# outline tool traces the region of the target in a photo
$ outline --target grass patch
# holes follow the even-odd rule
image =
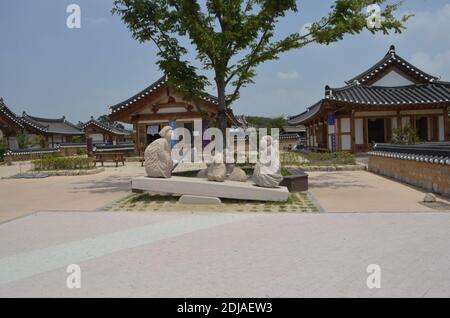
[[[163,212],[180,211],[186,211],[187,209],[191,211],[230,212],[318,212],[318,209],[305,193],[291,193],[286,202],[269,202],[246,200],[222,199],[222,204],[214,206],[193,205],[188,207],[178,203],[179,196],[175,195],[158,193],[146,193],[142,194],[136,194],[126,198],[108,207],[107,211],[125,211],[146,212],[165,211]]]
[[[303,153],[297,153],[293,152],[283,153],[280,154],[280,160],[283,166],[325,166],[348,165],[355,165],[356,161],[354,155],[349,152],[342,151],[334,153],[330,152],[325,152],[321,153],[317,152]]]

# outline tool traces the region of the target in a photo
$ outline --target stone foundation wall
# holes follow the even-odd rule
[[[437,193],[450,196],[450,165],[433,164],[421,162],[376,156],[369,156],[368,170],[375,173],[396,179],[403,182]]]

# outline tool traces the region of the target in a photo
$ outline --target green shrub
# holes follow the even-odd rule
[[[16,133],[16,139],[19,149],[25,149],[29,147],[30,143],[29,137],[28,133],[24,130],[21,130]]]
[[[81,136],[73,136],[72,139],[72,143],[82,143],[83,141]]]
[[[393,136],[391,142],[391,143],[396,144],[410,145],[419,143],[420,141],[417,132],[418,131],[409,125],[406,125],[406,126],[398,128],[393,130]]]
[[[7,146],[5,141],[4,140],[0,140],[0,161],[2,162],[4,161],[4,157],[7,151]]]
[[[84,157],[51,157],[49,156],[42,159],[32,161],[33,169],[38,171],[61,170],[71,170],[92,169],[94,166],[94,162],[92,158]]]
[[[48,143],[46,138],[44,136],[40,135],[36,135],[31,141],[31,145],[33,146],[37,146],[41,148],[46,148],[48,147]]]

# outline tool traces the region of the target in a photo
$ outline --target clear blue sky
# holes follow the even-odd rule
[[[13,111],[20,113],[24,110],[33,115],[51,117],[65,116],[73,122],[88,120],[91,115],[97,116],[108,112],[108,106],[126,99],[160,77],[161,73],[155,64],[155,50],[152,44],[140,44],[132,39],[129,32],[117,16],[110,15],[113,0],[1,0],[0,5],[0,94]],[[390,44],[395,44],[399,54],[424,70],[450,81],[450,2],[442,0],[406,0],[400,12],[410,12],[416,15],[408,24],[408,30],[401,35],[386,36],[365,34],[346,37],[342,42],[328,46],[312,46],[282,55],[281,59],[259,67],[255,84],[244,89],[241,98],[233,107],[236,114],[248,114],[269,116],[298,114],[323,96],[325,84],[334,87],[344,86],[344,81],[359,73],[380,59],[387,51]],[[325,0],[299,0],[299,12],[288,16],[279,24],[279,35],[301,30],[304,25],[314,21],[325,14],[333,1]],[[66,6],[71,3],[78,3],[82,10],[82,28],[75,30],[66,28]]]

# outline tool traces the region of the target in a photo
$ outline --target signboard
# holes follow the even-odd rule
[[[333,112],[329,112],[328,115],[327,122],[328,126],[328,130],[330,138],[330,150],[333,152],[337,151],[337,145],[336,134],[337,136],[336,127],[336,120],[335,115]]]

